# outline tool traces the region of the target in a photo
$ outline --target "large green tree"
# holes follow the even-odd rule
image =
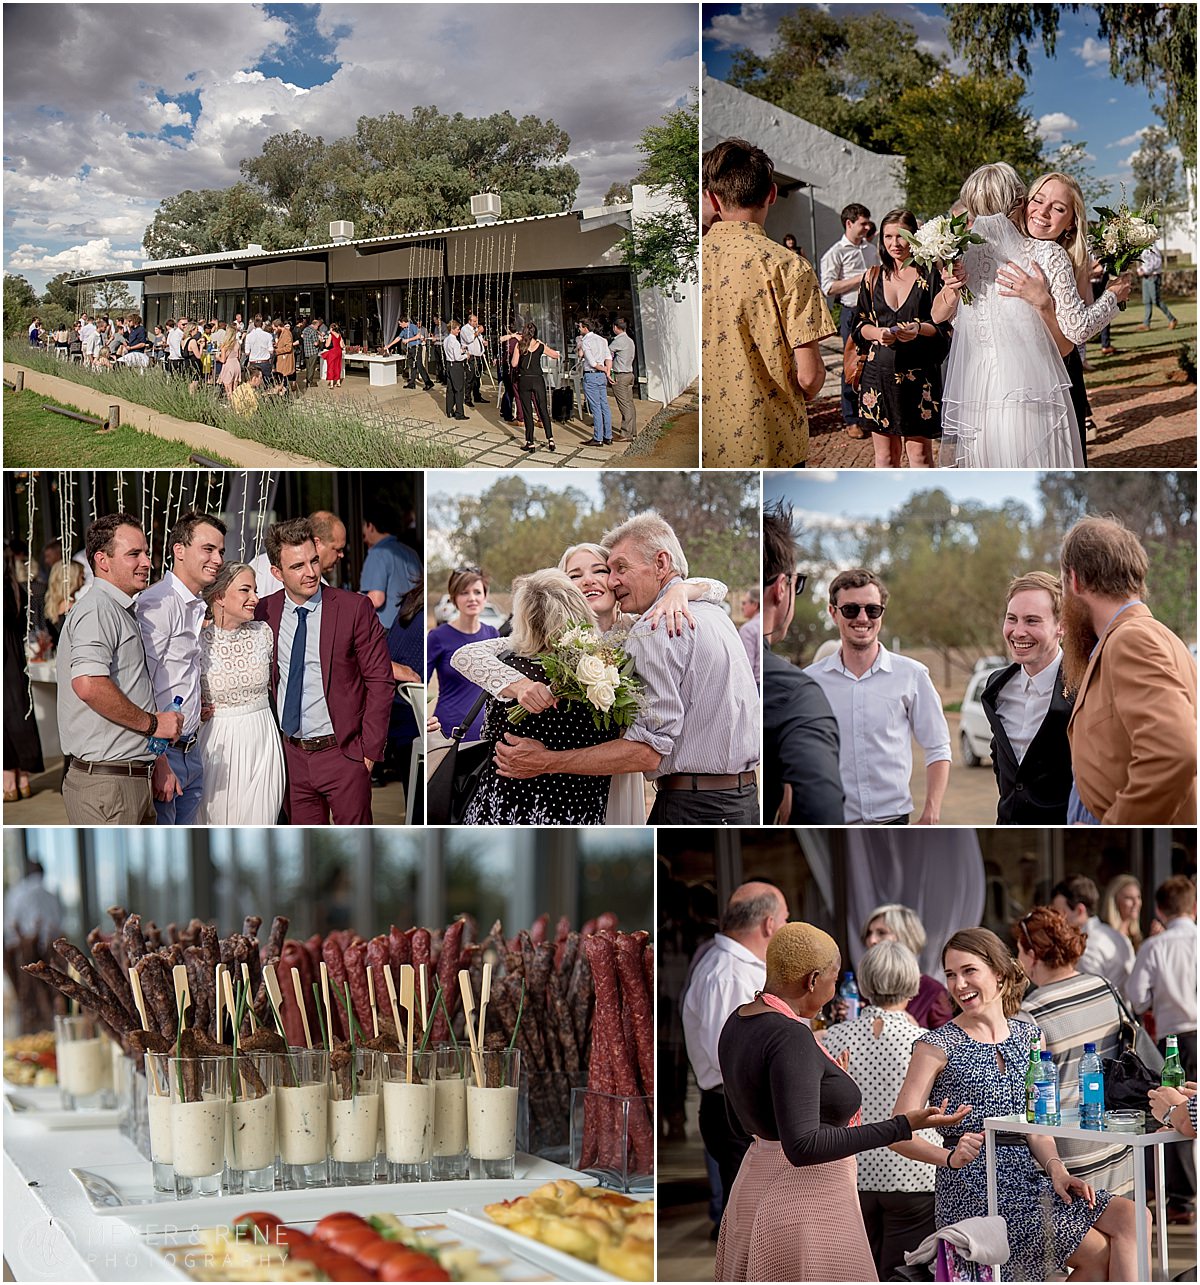
[[[1085,7],[1095,12],[1099,39],[1109,41],[1110,73],[1132,85],[1140,83],[1155,97],[1155,111],[1161,116],[1173,140],[1180,146],[1187,168],[1195,170],[1197,122],[1196,52],[1197,48],[1196,7],[1194,3],[1134,3],[1077,4],[967,3],[944,5],[949,19],[949,37],[952,47],[979,74],[1016,68],[1028,76],[1031,68],[1027,50],[1040,39],[1046,56],[1055,57],[1062,10],[1076,12]]]
[[[660,125],[648,127],[637,145],[645,160],[635,181],[670,199],[663,210],[640,220],[624,238],[625,260],[644,284],[661,287],[698,280],[697,262],[699,191],[698,165],[699,139],[699,100],[694,96],[687,104],[668,113]]]
[[[26,330],[38,310],[38,296],[30,282],[22,275],[8,273],[4,275],[3,292],[4,334],[13,335]]]
[[[1178,179],[1178,167],[1176,158],[1168,149],[1169,137],[1165,129],[1153,125],[1144,133],[1138,150],[1132,158],[1131,167],[1135,183],[1133,201],[1136,206],[1155,205],[1165,211],[1175,212],[1180,208],[1184,193]]]

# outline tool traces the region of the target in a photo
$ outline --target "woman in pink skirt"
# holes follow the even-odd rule
[[[753,1139],[727,1202],[718,1244],[715,1273],[717,1281],[877,1281],[858,1201],[855,1154],[910,1139],[915,1129],[951,1126],[966,1115],[966,1107],[949,1116],[943,1108],[924,1107],[869,1126],[859,1124],[860,1091],[843,1067],[821,1048],[808,1023],[833,998],[842,959],[833,938],[811,924],[791,923],[778,930],[767,947],[765,988],[753,1001],[735,1010],[722,1029],[718,1051],[727,1105]]]

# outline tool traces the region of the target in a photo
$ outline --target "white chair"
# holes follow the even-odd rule
[[[396,689],[409,703],[416,719],[418,734],[411,751],[409,780],[406,789],[406,825],[412,825],[417,796],[418,784],[423,791],[422,770],[426,759],[425,728],[427,719],[426,700],[426,688],[424,684],[399,682]]]

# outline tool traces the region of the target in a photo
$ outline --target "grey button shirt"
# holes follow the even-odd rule
[[[136,760],[149,763],[155,757],[146,750],[148,732],[132,731],[99,715],[75,693],[71,680],[85,676],[108,677],[133,704],[150,713],[154,708],[154,695],[142,639],[132,609],[134,600],[98,576],[87,593],[80,598],[65,618],[57,649],[58,719],[60,740],[64,753],[89,762]]]
[[[313,739],[333,734],[333,727],[324,692],[320,655],[320,638],[323,591],[319,590],[306,604],[296,604],[285,593],[278,636],[279,683],[277,689],[277,707],[282,717],[294,640],[298,623],[297,606],[307,607],[305,664],[302,692],[300,734],[301,739]]]
[[[609,344],[609,350],[612,357],[612,373],[633,373],[634,359],[636,350],[634,342],[627,334],[618,333]]]

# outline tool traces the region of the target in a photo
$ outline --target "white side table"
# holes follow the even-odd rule
[[[1166,1228],[1166,1203],[1163,1148],[1166,1143],[1190,1141],[1174,1130],[1160,1129],[1154,1133],[1140,1134],[1090,1130],[1078,1127],[1078,1111],[1063,1112],[1064,1123],[1053,1126],[1028,1123],[1024,1114],[984,1118],[988,1214],[994,1217],[998,1212],[995,1133],[1000,1132],[1019,1133],[1095,1143],[1101,1138],[1133,1147],[1134,1199],[1136,1211],[1136,1248],[1138,1269],[1137,1280],[1151,1280],[1149,1246],[1145,1223],[1147,1204],[1145,1170],[1141,1153],[1147,1148],[1154,1148],[1155,1188],[1157,1195],[1157,1216],[1160,1266],[1165,1278],[1168,1267],[1168,1254]]]

